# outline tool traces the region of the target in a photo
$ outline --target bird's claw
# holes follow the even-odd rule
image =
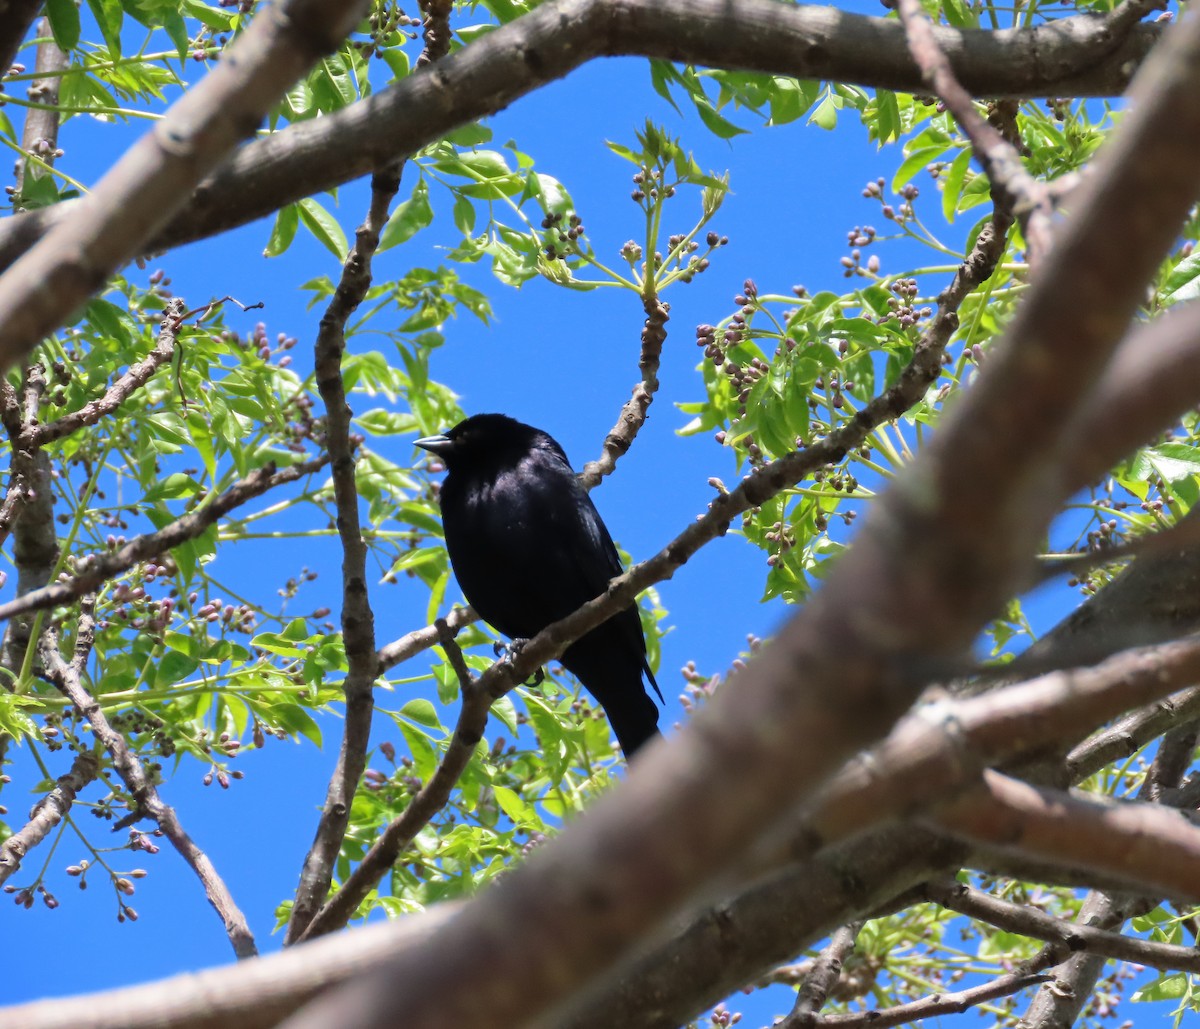
[[[493,644],[494,652],[498,658],[511,662],[515,660],[524,646],[528,643],[528,639],[523,638],[513,640],[506,644],[498,641]],[[545,680],[545,669],[539,666],[533,675],[527,680],[519,684],[528,687],[537,686]]]

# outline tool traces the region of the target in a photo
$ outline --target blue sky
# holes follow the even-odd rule
[[[610,257],[635,230],[637,212],[627,199],[632,167],[606,150],[604,139],[629,143],[648,115],[678,135],[706,169],[732,172],[732,190],[712,227],[731,238],[705,276],[670,291],[671,317],[658,397],[636,446],[593,496],[616,539],[636,560],[651,556],[703,511],[711,497],[710,476],[735,477],[730,455],[707,436],[678,437],[688,418],[674,405],[702,397],[694,326],[729,314],[747,276],[779,293],[796,283],[840,291],[847,231],[878,219],[878,209],[859,195],[866,182],[895,170],[898,150],[879,152],[851,113],[833,134],[800,122],[721,142],[655,96],[642,62],[610,58],[593,64],[513,105],[491,122],[496,145],[510,138],[570,188],[596,250]],[[577,468],[594,457],[635,381],[642,312],[634,296],[616,289],[577,294],[535,280],[518,292],[500,285],[481,264],[458,272],[490,295],[497,316],[489,327],[465,316],[445,327],[447,343],[434,359],[433,376],[455,388],[468,412],[499,410],[546,428],[563,444]],[[230,960],[228,944],[197,883],[168,846],[158,856],[118,861],[151,869],[132,901],[141,916],[136,924],[117,925],[112,894],[103,883],[83,894],[59,870],[47,879],[62,903],[55,911],[0,906],[5,926],[22,941],[7,957],[5,1002],[132,983]],[[336,751],[337,721],[326,718],[326,749],[275,742],[238,760],[247,777],[227,791],[200,786],[201,769],[188,763],[162,793],[222,873],[249,918],[262,950],[279,947],[271,933],[275,904],[292,893]],[[673,630],[665,639],[659,680],[668,703],[663,725],[679,719],[680,667],[691,659],[705,672],[723,671],[746,645],[746,634],[768,635],[789,613],[781,603],[759,603],[766,569],[763,554],[732,533],[708,546],[659,591]],[[229,293],[267,307],[230,323],[247,331],[258,319],[301,340],[294,353],[298,369],[307,368],[320,308],[309,311],[299,283],[317,274],[337,275],[335,259],[303,233],[283,259],[261,257],[270,225],[263,223],[168,253],[133,278],[162,267],[192,306]],[[250,589],[276,584],[306,564],[322,574],[305,592],[304,608],[337,607],[339,556],[335,540],[280,542],[256,553],[266,566],[238,567],[236,552],[217,571]],[[133,133],[74,119],[62,131],[68,172],[91,182]],[[377,280],[445,259],[437,247],[454,242],[447,199],[434,193],[435,226],[375,261]],[[382,643],[424,623],[425,592],[415,582],[374,590],[378,639]],[[734,999],[746,1025],[767,1024],[790,1005],[791,991],[776,989],[763,996]],[[338,213],[349,234],[366,209],[366,187],[359,182],[339,191]],[[1059,592],[1036,606],[1038,621],[1049,625],[1073,600]],[[391,438],[379,446],[399,464],[415,458],[407,439]],[[69,835],[50,864],[56,870],[84,856]],[[4,792],[11,822],[19,823],[23,801],[11,786]],[[885,269],[904,265],[904,249],[884,249]],[[46,858],[39,850],[28,856],[18,884]],[[27,773],[27,760],[18,752],[14,780]],[[693,216],[699,201],[683,200],[681,209]],[[64,975],[62,954],[79,954]]]

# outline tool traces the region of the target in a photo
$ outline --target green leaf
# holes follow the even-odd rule
[[[520,824],[539,821],[534,810],[512,789],[501,786],[494,786],[493,791],[498,804],[503,812],[515,823]]]
[[[942,200],[943,214],[947,221],[952,223],[960,200],[964,180],[970,165],[971,155],[971,150],[963,150],[953,161],[950,166],[941,176],[943,185]]]
[[[469,199],[464,196],[458,196],[453,206],[453,220],[457,228],[466,236],[472,236],[475,223],[475,211],[474,206]]]
[[[837,126],[838,108],[832,94],[827,93],[810,117],[809,122],[825,130],[832,130]]]
[[[382,233],[377,251],[382,252],[406,241],[433,221],[433,212],[428,199],[428,187],[423,178],[419,179],[415,185],[409,200],[399,205],[391,215]]]
[[[55,42],[61,50],[68,51],[74,49],[79,41],[81,28],[79,10],[73,0],[46,0],[45,10]]]
[[[1191,476],[1200,474],[1200,451],[1193,447],[1179,443],[1165,443],[1155,447],[1147,448],[1140,452],[1131,463],[1130,471],[1133,478],[1143,481],[1156,474],[1169,483],[1179,482]]]
[[[205,26],[218,32],[228,32],[233,26],[233,15],[200,0],[182,0],[182,10],[186,16],[195,19]]]
[[[114,61],[120,59],[122,54],[120,37],[123,20],[123,10],[120,0],[88,0],[88,4],[99,26],[109,51],[110,56]]]
[[[806,113],[815,101],[820,87],[810,80],[796,80],[784,77],[775,77],[774,87],[770,95],[770,125],[781,125],[795,121]]]
[[[408,434],[418,430],[419,426],[417,419],[410,413],[398,412],[380,408],[371,410],[359,416],[355,420],[360,426],[373,435],[393,435]]]
[[[1178,263],[1167,276],[1161,291],[1161,301],[1165,306],[1200,296],[1200,251],[1196,251]]]
[[[400,710],[399,714],[421,725],[438,729],[442,728],[436,709],[430,700],[422,698],[416,698],[406,703]]]
[[[333,215],[314,199],[306,198],[299,202],[299,215],[301,220],[317,240],[327,247],[340,261],[344,261],[349,249],[345,235]]]
[[[132,337],[127,324],[128,316],[124,311],[108,301],[98,298],[88,301],[85,310],[85,318],[92,323],[101,334],[119,343],[122,349],[127,351],[132,345]]]
[[[897,192],[901,187],[909,182],[915,175],[952,148],[950,142],[936,145],[921,147],[911,152],[901,164],[894,175],[891,185],[892,192]]]
[[[899,106],[895,93],[890,90],[882,89],[876,89],[877,139],[880,144],[886,143],[894,139],[898,140],[902,132],[902,124]]]
[[[709,101],[700,97],[693,97],[697,112],[704,125],[717,136],[722,139],[730,139],[742,134],[747,134],[748,130],[741,128],[719,114]]]
[[[295,204],[289,204],[278,211],[267,245],[262,253],[264,257],[276,257],[287,251],[294,239],[299,223],[299,207]]]
[[[1130,998],[1133,1002],[1147,1002],[1167,1000],[1179,1000],[1188,994],[1188,975],[1181,972],[1173,972],[1162,976],[1136,991]]]
[[[189,46],[189,38],[186,24],[178,12],[174,10],[165,12],[162,23],[162,27],[176,48],[179,59],[183,62],[187,57]]]

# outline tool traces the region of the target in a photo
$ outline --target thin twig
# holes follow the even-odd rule
[[[209,503],[181,517],[158,531],[138,536],[112,551],[85,555],[75,562],[76,574],[61,581],[31,592],[0,606],[0,621],[26,612],[44,609],[68,602],[94,590],[104,582],[146,560],[198,536],[231,510],[270,490],[316,472],[328,463],[328,458],[323,456],[276,471],[272,461],[239,480]]]
[[[238,958],[253,957],[258,953],[248,923],[210,860],[184,830],[174,810],[162,800],[155,786],[122,734],[114,729],[93,697],[88,693],[76,668],[61,658],[56,631],[49,629],[43,632],[38,642],[38,653],[47,676],[88,722],[97,740],[109,752],[115,769],[128,789],[138,809],[156,822],[167,838],[199,878],[209,901],[223,922],[228,937]]]
[[[42,446],[67,436],[81,428],[95,424],[118,409],[123,402],[150,379],[158,369],[171,360],[175,350],[185,306],[184,300],[177,297],[169,300],[164,311],[155,347],[144,359],[128,369],[101,397],[89,402],[79,409],[51,422],[31,428],[30,434],[32,445]]]
[[[1024,989],[1050,981],[1054,976],[1038,973],[1018,972],[1003,974],[983,984],[957,992],[933,994],[919,1000],[885,1009],[874,1009],[847,1014],[827,1015],[816,1021],[815,1025],[832,1029],[885,1029],[936,1016],[961,1013],[976,1005],[1014,994]]]
[[[1053,206],[1050,190],[1027,172],[1015,147],[975,109],[972,97],[959,83],[948,58],[938,43],[933,26],[919,0],[897,0],[897,10],[905,29],[910,52],[920,68],[925,82],[942,101],[970,140],[976,157],[989,177],[993,191],[1008,197],[1010,207],[1022,223],[1031,265],[1042,258],[1050,247]]]
[[[1051,916],[1033,907],[1002,900],[952,879],[930,881],[921,888],[925,898],[946,908],[1005,931],[1044,941],[1060,948],[1063,954],[1085,951],[1110,958],[1137,963],[1160,969],[1200,973],[1200,951],[1194,948],[1139,939],[1078,922],[1068,922]]]
[[[446,619],[438,618],[434,624],[438,634],[438,642],[442,647],[451,666],[455,673],[460,685],[460,689],[465,693],[469,691],[475,678],[467,665],[461,648],[455,639],[456,630],[452,630]]]
[[[56,784],[34,807],[26,824],[0,844],[0,885],[19,869],[22,860],[27,853],[44,840],[70,809],[77,794],[98,777],[99,763],[91,750],[77,755],[69,771],[58,778]]]
[[[380,649],[377,654],[380,675],[439,642],[439,631],[437,623],[410,632]],[[445,623],[449,631],[456,635],[460,629],[478,620],[477,614],[470,607],[455,607],[441,621]]]
[[[612,474],[618,459],[627,453],[646,420],[648,411],[659,385],[658,374],[663,346],[667,337],[665,325],[669,319],[668,308],[655,293],[642,296],[646,317],[642,332],[639,365],[642,375],[641,381],[634,387],[631,397],[623,406],[617,421],[605,438],[600,458],[585,465],[579,477],[585,489],[592,489],[607,475]]]

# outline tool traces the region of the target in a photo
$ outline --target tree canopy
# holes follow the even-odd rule
[[[391,1],[13,0],[0,27],[0,137],[19,158],[0,232],[0,412],[10,465],[0,503],[2,647],[0,881],[17,906],[8,935],[109,892],[126,923],[172,851],[198,883],[238,960],[195,976],[0,1008],[0,1026],[682,1026],[686,1022],[885,1027],[969,1011],[1038,1029],[1132,1017],[1128,997],[1193,1010],[1200,877],[1197,533],[1200,282],[1200,22],[1146,0],[1050,5],[887,0],[874,14],[770,0],[424,0],[408,11]],[[504,657],[453,584],[439,517],[440,462],[407,444],[476,412],[459,394],[521,360],[541,366],[514,401],[534,421],[553,382],[559,411],[600,403],[609,432],[584,436],[576,467],[600,501],[634,475],[622,505],[656,531],[605,593]],[[235,876],[203,835],[195,782],[280,803],[242,767],[287,739],[337,756],[327,783],[295,808],[312,846],[291,856],[295,890],[266,900],[284,944],[268,956]],[[571,642],[636,599],[651,655],[687,653],[677,726],[626,769],[602,713],[555,660]],[[507,137],[503,115],[604,56],[655,94],[591,151],[623,166],[622,193],[586,207],[552,144]],[[879,160],[851,183],[822,169],[800,205],[845,224],[843,254],[799,285],[785,249],[809,246],[807,211],[791,225],[803,155],[771,142],[782,125],[866,140]],[[743,654],[720,668],[656,587],[738,535],[737,587],[716,575],[678,608],[707,607],[747,640]],[[235,286],[224,296],[159,270],[185,244]],[[744,136],[763,136],[770,186],[742,200]],[[320,320],[263,309],[258,275],[276,275]],[[751,256],[737,234],[748,218],[775,231],[777,248]],[[250,232],[265,273],[225,245]],[[672,523],[682,481],[704,499]],[[115,923],[100,947],[138,948]],[[600,293],[621,315],[598,323]]]

